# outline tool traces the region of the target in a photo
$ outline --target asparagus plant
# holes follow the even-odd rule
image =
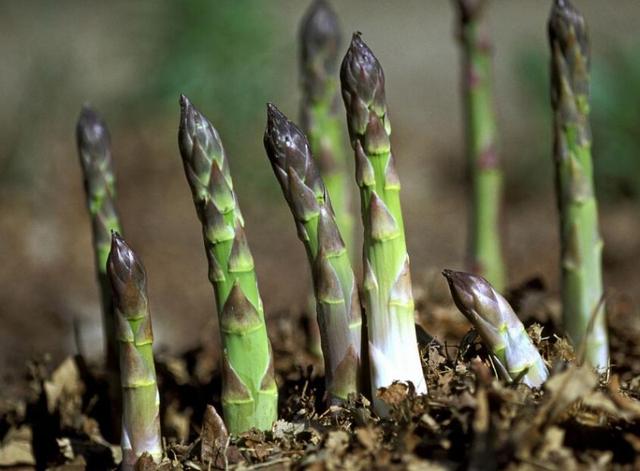
[[[269,104],[267,108],[267,125],[264,137],[265,148],[295,221],[299,238],[304,243],[312,271],[325,367],[326,390],[330,404],[347,400],[348,394],[359,392],[359,382],[361,358],[362,324],[358,292],[348,253],[338,228],[328,192],[313,159],[307,139],[300,129],[273,105]]]
[[[77,146],[84,179],[84,184],[92,226],[94,251],[96,270],[100,288],[107,371],[118,376],[118,356],[114,322],[112,294],[107,273],[107,260],[111,246],[111,231],[120,231],[120,226],[115,207],[115,181],[112,163],[109,132],[104,120],[92,109],[86,105],[82,108],[76,127]]]
[[[444,270],[443,274],[447,279],[454,302],[458,308],[474,327],[492,354],[499,373],[507,381],[519,381],[531,387],[540,387],[548,377],[548,370],[540,354],[532,342],[523,325],[509,304],[483,277],[467,273],[448,270]]]
[[[350,208],[351,196],[346,165],[346,153],[343,146],[345,142],[343,130],[338,113],[338,93],[339,89],[337,76],[338,51],[341,41],[341,33],[337,16],[326,0],[314,0],[302,19],[299,35],[300,41],[300,65],[302,90],[301,111],[301,120],[302,128],[308,137],[312,154],[316,159],[327,190],[331,197],[337,223],[349,254],[353,256],[353,220]],[[321,336],[316,319],[310,319],[310,350],[319,357],[322,358]],[[315,299],[312,295],[309,300],[312,307],[308,312],[314,312]]]
[[[111,251],[108,257],[108,273],[111,283],[115,305],[114,317],[119,350],[123,402],[121,443],[123,458],[121,468],[125,471],[135,469],[138,458],[144,453],[149,453],[156,463],[161,460],[163,452],[162,448],[159,411],[159,395],[153,356],[153,335],[146,288],[147,282],[146,272],[138,256],[115,231],[112,237]]]
[[[462,83],[465,112],[465,129],[468,175],[471,181],[470,206],[470,227],[468,253],[472,271],[485,277],[497,290],[503,291],[505,283],[505,273],[500,240],[500,214],[502,195],[502,174],[497,152],[496,120],[492,90],[492,52],[490,40],[487,33],[486,14],[488,0],[455,0],[458,10],[460,38],[462,49]]]
[[[337,75],[338,51],[341,41],[341,34],[337,16],[326,0],[314,0],[303,18],[300,31],[300,67],[302,79],[302,128],[308,138],[312,154],[317,160],[321,175],[331,199],[337,224],[346,246],[348,253],[352,255],[353,227],[353,220],[350,210],[350,194],[343,130],[338,111],[339,87]]]
[[[226,423],[231,433],[241,433],[253,427],[260,429],[270,429],[277,416],[277,388],[274,377],[272,352],[267,333],[262,302],[259,293],[253,258],[244,232],[244,222],[234,190],[227,159],[218,133],[202,114],[194,108],[188,99],[182,95],[180,99],[181,109],[181,120],[179,134],[179,145],[186,175],[203,232],[204,243],[209,265],[209,278],[214,288],[223,347],[223,378],[222,405]]]
[[[360,189],[362,218],[364,229],[364,301],[367,317],[372,386],[375,392],[378,388],[389,386],[394,380],[411,381],[419,393],[426,393],[426,384],[421,366],[414,323],[414,306],[409,265],[400,200],[400,184],[391,150],[390,137],[391,128],[385,99],[384,74],[379,62],[357,33],[354,37],[341,65],[341,84],[351,142],[355,151],[356,179]],[[384,406],[374,395],[374,405],[378,411],[384,412]]]
[[[603,294],[601,261],[603,245],[599,232],[597,206],[593,178],[589,116],[590,55],[587,26],[582,15],[566,0],[555,0],[552,8],[548,26],[551,55],[551,100],[554,113],[554,152],[557,201],[560,215],[561,235],[562,311],[566,330],[576,347],[584,349],[586,359],[599,370],[607,369],[609,360],[608,341]]]

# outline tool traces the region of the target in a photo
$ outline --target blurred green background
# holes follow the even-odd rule
[[[206,277],[206,265],[199,228],[177,151],[178,95],[185,92],[219,130],[228,153],[257,266],[267,313],[288,310],[295,316],[306,304],[308,270],[303,250],[262,148],[266,101],[272,101],[293,118],[298,115],[297,24],[309,2],[297,0],[81,1],[0,1],[0,257],[0,312],[2,316],[0,370],[7,381],[33,353],[50,352],[57,358],[74,350],[72,322],[77,320],[87,352],[98,355],[101,347],[99,307],[90,246],[90,234],[74,137],[75,120],[84,101],[92,103],[107,119],[111,132],[124,234],[146,263],[156,335],[160,348],[182,350],[215,335],[213,296]],[[333,1],[344,30],[343,50],[352,31],[360,31],[385,68],[395,152],[403,185],[403,200],[415,285],[420,286],[428,274],[446,267],[462,268],[466,222],[458,51],[452,5],[447,1],[400,0],[396,1]],[[557,217],[554,204],[547,61],[546,20],[550,1],[494,0],[491,10],[502,157],[507,171],[505,227],[507,255],[512,283],[541,274],[552,290],[557,290]],[[638,209],[640,190],[640,59],[637,34],[640,3],[633,0],[576,0],[591,26],[593,50],[593,101],[594,153],[604,238],[606,285],[637,300],[640,217]]]

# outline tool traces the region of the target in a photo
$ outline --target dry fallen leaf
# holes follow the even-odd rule
[[[35,460],[32,448],[32,432],[30,426],[22,426],[18,428],[13,428],[9,430],[4,438],[0,447],[0,466],[5,467],[21,465],[35,465]]]

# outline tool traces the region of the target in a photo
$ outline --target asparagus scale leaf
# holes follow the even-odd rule
[[[510,381],[519,379],[530,387],[540,387],[548,377],[548,371],[543,359],[528,335],[523,325],[507,301],[482,277],[467,273],[448,270],[444,270],[443,274],[448,282],[454,302],[458,308],[474,327],[499,364],[499,371],[505,380]]]
[[[115,322],[119,347],[120,366],[123,401],[121,443],[123,456],[122,469],[126,471],[135,469],[136,462],[143,453],[149,453],[156,463],[162,459],[162,451],[159,408],[160,402],[153,356],[153,334],[146,287],[147,279],[144,267],[136,254],[115,231],[112,238],[112,246],[108,259],[108,272],[112,287],[115,305]]]
[[[486,10],[489,0],[454,0],[458,10],[460,39],[462,48],[462,83],[465,113],[465,127],[468,176],[471,180],[470,205],[470,232],[468,238],[468,255],[472,271],[486,278],[499,292],[505,288],[505,271],[500,236],[500,227],[502,195],[502,172],[498,156],[497,141],[497,130],[492,87],[492,51],[488,30]]]
[[[357,286],[346,248],[337,225],[330,199],[310,150],[309,144],[303,132],[273,105],[269,104],[267,108],[267,125],[264,138],[265,149],[295,220],[298,236],[305,246],[312,272],[317,303],[317,310],[325,368],[326,388],[330,404],[346,400],[349,394],[359,392],[361,357],[362,323]]]
[[[389,386],[394,381],[412,381],[418,393],[426,393],[426,384],[421,366],[414,323],[414,305],[400,198],[400,185],[391,149],[390,136],[391,130],[385,97],[384,73],[377,59],[358,34],[354,34],[350,47],[343,60],[341,68],[341,84],[351,142],[355,154],[357,183],[360,189],[362,218],[364,229],[364,301],[367,318],[372,385],[374,389],[374,407],[380,412],[384,412],[384,406],[375,394],[378,388]]]
[[[561,254],[562,310],[565,329],[576,347],[584,346],[587,360],[598,370],[606,370],[609,362],[608,338],[603,298],[602,267],[602,255],[603,243],[599,233],[597,204],[594,185],[589,116],[590,55],[587,26],[583,17],[567,0],[556,0],[553,5],[548,25],[549,39],[551,51],[551,101],[554,114],[554,153],[557,202],[559,210],[561,231]],[[593,316],[593,327],[588,338],[586,334]]]
[[[197,214],[202,225],[203,238],[209,267],[209,278],[214,288],[222,339],[223,355],[223,378],[222,405],[225,421],[231,433],[240,433],[254,427],[263,430],[270,429],[277,416],[277,388],[274,377],[272,352],[266,329],[263,306],[259,293],[253,258],[244,231],[244,222],[233,186],[227,158],[217,131],[186,97],[182,96],[180,100],[181,108],[181,120],[179,132],[179,145],[187,180],[190,186]]]

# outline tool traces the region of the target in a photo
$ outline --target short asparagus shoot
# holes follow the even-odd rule
[[[329,403],[339,403],[346,400],[349,394],[360,392],[362,325],[361,310],[356,282],[347,251],[336,222],[328,192],[324,185],[317,165],[312,156],[309,144],[303,132],[274,106],[269,104],[267,108],[267,125],[264,138],[265,149],[295,220],[298,236],[305,246],[312,272],[325,368],[326,389]]]
[[[400,184],[391,150],[390,138],[391,128],[386,105],[383,70],[375,56],[358,34],[354,34],[350,47],[343,60],[341,68],[341,84],[351,142],[355,154],[357,183],[360,188],[362,218],[364,229],[364,301],[367,317],[371,375],[375,409],[383,414],[386,407],[376,396],[377,388],[390,386],[394,381],[411,381],[419,393],[426,393],[427,387],[421,365],[414,322],[414,304],[400,199]]]
[[[121,443],[123,458],[121,469],[125,471],[134,470],[139,457],[144,453],[148,453],[156,463],[161,460],[163,453],[161,437],[159,406],[160,402],[153,356],[153,334],[147,294],[147,279],[145,270],[138,256],[118,234],[113,232],[111,249],[108,259],[108,273],[112,288],[115,306],[115,322],[119,353],[123,402]]]
[[[205,249],[209,266],[209,278],[214,288],[223,347],[223,375],[222,404],[224,417],[230,433],[238,434],[253,428],[269,430],[277,417],[277,400],[278,396],[273,367],[273,357],[265,323],[263,306],[259,292],[253,258],[244,231],[244,222],[234,189],[227,158],[218,133],[211,124],[191,103],[186,97],[180,98],[181,118],[179,133],[179,145],[187,180],[190,186],[197,214],[201,223]]]
[[[587,27],[583,16],[566,0],[555,0],[551,11],[548,27],[551,56],[551,100],[554,113],[554,153],[557,201],[559,209],[561,232],[561,264],[562,310],[565,329],[576,348],[584,348],[586,360],[599,371],[607,370],[609,361],[608,338],[603,297],[602,266],[603,243],[599,233],[597,204],[593,178],[593,167],[591,155],[591,134],[589,120],[590,52]],[[586,335],[593,317],[593,325],[590,335]]]
[[[465,135],[467,158],[467,174],[471,182],[470,203],[470,232],[468,236],[468,255],[471,271],[485,277],[498,291],[503,291],[505,284],[505,273],[500,234],[500,226],[502,199],[502,172],[498,156],[497,141],[497,129],[492,86],[492,51],[486,14],[489,0],[453,0],[458,9],[460,39],[462,48],[462,85],[465,116]]]
[[[509,304],[483,277],[463,272],[444,270],[443,274],[448,282],[454,302],[462,314],[468,319],[492,354],[499,373],[506,381],[519,381],[533,388],[539,388],[548,378],[548,370],[539,352],[532,342],[523,325]]]

